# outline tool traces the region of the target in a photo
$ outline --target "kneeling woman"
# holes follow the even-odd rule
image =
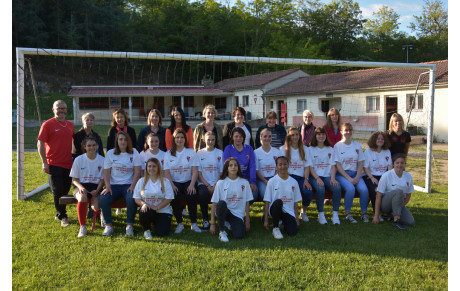
[[[410,200],[411,194],[414,190],[412,175],[404,171],[406,164],[406,158],[404,154],[398,153],[393,156],[393,169],[384,173],[381,178],[378,184],[374,217],[372,222],[378,225],[380,212],[388,213],[392,212],[394,219],[393,225],[401,230],[407,230],[406,225],[414,225],[415,223],[414,219],[410,211],[405,207]]]
[[[212,199],[211,219],[210,234],[216,234],[216,225],[215,221],[217,217],[220,232],[219,239],[223,242],[228,242],[227,234],[224,229],[227,222],[228,222],[234,238],[239,239],[244,238],[245,234],[250,228],[249,207],[249,203],[253,198],[248,181],[244,177],[237,159],[230,157],[225,161],[220,179],[217,181]]]
[[[135,188],[133,197],[136,203],[140,207],[139,214],[139,219],[144,231],[144,236],[147,240],[152,239],[151,228],[152,221],[154,225],[154,234],[157,236],[164,236],[168,234],[171,226],[172,210],[171,212],[170,203],[174,197],[174,193],[172,188],[168,179],[164,178],[162,172],[161,165],[158,159],[154,158],[150,158],[146,164],[144,177],[138,181]]]
[[[275,239],[282,239],[283,237],[280,231],[279,226],[280,219],[283,222],[284,228],[288,235],[292,236],[297,234],[299,223],[298,202],[302,200],[298,183],[294,178],[290,177],[288,172],[289,166],[288,160],[285,156],[281,156],[276,159],[276,167],[278,174],[268,181],[264,198],[265,204],[264,227],[269,231],[269,224],[268,215],[270,214],[273,220],[273,235]]]

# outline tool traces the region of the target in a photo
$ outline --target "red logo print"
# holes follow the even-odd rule
[[[164,165],[164,160],[161,160],[161,165]]]
[[[277,157],[275,156],[273,157],[276,162]]]
[[[98,171],[99,171],[103,168],[101,166],[98,166]]]
[[[386,161],[390,160],[389,159],[388,155],[386,158]]]
[[[187,156],[187,160],[189,163],[190,159],[190,156]]]
[[[221,157],[220,156],[217,158],[219,163],[221,161]]]
[[[409,188],[409,183],[407,181],[406,183]]]
[[[292,186],[292,190],[294,193],[295,189],[295,188],[296,187]]]
[[[132,164],[133,160],[133,159],[134,158],[130,157],[130,161]]]
[[[356,152],[359,156],[359,151],[360,150],[356,149]]]
[[[331,157],[331,153],[328,153],[329,160]]]
[[[244,192],[245,187],[243,184],[241,187]]]
[[[249,160],[249,155],[246,155],[247,160]]]

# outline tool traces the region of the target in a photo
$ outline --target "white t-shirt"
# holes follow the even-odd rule
[[[245,215],[246,203],[254,199],[250,187],[249,183],[246,179],[238,177],[234,181],[227,177],[223,180],[219,180],[216,185],[213,195],[210,202],[217,203],[221,200],[226,201],[228,210],[235,216],[243,220]]]
[[[223,151],[216,148],[212,151],[207,151],[205,147],[196,153],[199,162],[199,166],[198,171],[201,172],[202,177],[208,182],[211,186],[214,185],[219,178],[221,173],[222,173],[224,161],[223,160]],[[198,184],[200,185],[204,184],[199,181],[198,180]]]
[[[296,175],[301,177],[305,177],[305,168],[311,165],[311,160],[309,157],[309,152],[307,147],[303,145],[303,147],[305,154],[305,161],[302,161],[300,157],[299,149],[294,149],[292,146],[290,152],[291,156],[288,173],[291,175]],[[285,146],[281,146],[280,151],[282,156],[286,156],[286,153]]]
[[[302,198],[299,187],[297,181],[293,178],[289,176],[287,180],[282,179],[278,174],[269,180],[266,188],[264,197],[264,201],[268,201],[271,205],[275,200],[280,199],[283,201],[283,212],[289,214],[295,218],[296,216],[294,209],[294,204],[302,200]]]
[[[246,135],[245,139],[244,144],[250,145],[251,134],[248,129],[244,124],[242,127],[239,128],[242,128],[243,129]],[[239,127],[239,126],[234,125],[236,126],[234,127]]]
[[[78,178],[80,183],[88,183],[99,184],[100,180],[103,179],[104,159],[105,158],[98,154],[94,160],[89,159],[86,154],[82,154],[74,160],[70,174],[70,177],[74,178]]]
[[[341,163],[343,170],[357,171],[357,166],[359,161],[364,161],[364,156],[361,145],[358,141],[352,141],[350,145],[347,145],[342,141],[339,142],[334,145],[335,157],[335,161]]]
[[[155,158],[158,159],[161,165],[163,171],[164,169],[164,157],[166,153],[163,151],[159,150],[157,154],[155,155],[151,153],[149,149],[146,150],[140,153],[140,155],[142,159],[142,169],[144,172],[147,161],[151,158]]]
[[[133,197],[135,199],[141,199],[146,203],[151,206],[158,206],[165,199],[174,199],[174,193],[169,180],[167,178],[163,178],[164,188],[164,192],[161,191],[161,183],[159,179],[154,183],[150,178],[145,186],[144,191],[144,195],[141,194],[142,185],[144,181],[144,177],[139,179],[134,190]],[[161,213],[172,214],[170,204],[161,209],[156,212]]]
[[[365,160],[364,163],[364,167],[369,169],[372,175],[381,176],[388,170],[388,166],[392,165],[391,153],[389,149],[383,150],[379,153],[369,148],[367,148],[364,153]]]
[[[415,191],[414,189],[412,177],[409,173],[404,171],[401,178],[397,176],[394,169],[386,172],[382,175],[377,188],[377,191],[385,195],[385,194],[397,189],[401,189],[405,194],[409,194]]]
[[[142,167],[142,161],[139,154],[136,149],[133,148],[133,155],[126,152],[115,155],[114,153],[115,149],[112,149],[107,152],[104,162],[104,169],[111,169],[111,173],[110,182],[111,185],[116,185],[131,184],[133,179],[134,173],[134,167],[137,166]]]
[[[180,152],[176,151],[176,156],[171,155],[170,151],[167,151],[164,158],[164,170],[170,170],[171,177],[174,182],[183,183],[191,181],[192,177],[192,167],[194,166],[198,167],[199,163],[196,155],[193,149],[189,148],[185,148]]]
[[[277,157],[282,156],[281,152],[277,149],[273,147],[272,146],[270,150],[268,153],[264,151],[262,147],[260,147],[254,151],[256,163],[256,171],[257,171],[264,177],[273,177],[276,173],[276,161]]]
[[[312,163],[311,167],[312,167],[318,176],[323,177],[330,177],[330,173],[332,166],[336,165],[335,158],[335,154],[334,149],[328,146],[324,146],[322,149],[318,147],[309,147],[310,155]]]

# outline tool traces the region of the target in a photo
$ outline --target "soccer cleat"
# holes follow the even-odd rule
[[[113,227],[110,225],[106,225],[103,233],[101,234],[104,236],[109,236],[113,234]]]
[[[301,217],[300,217],[302,221],[307,222],[309,221],[308,217],[306,213],[301,213]]]
[[[407,228],[404,224],[399,218],[396,222],[395,220],[392,224],[394,224],[392,225],[399,229],[403,231],[406,231],[407,229]]]
[[[323,225],[328,223],[326,218],[325,217],[324,212],[319,212],[318,215],[318,222]]]
[[[283,239],[283,235],[281,233],[280,229],[278,227],[274,227],[272,233],[275,239]]]
[[[219,234],[219,240],[223,242],[229,242],[229,240],[227,236],[227,233],[225,231],[221,231]]]
[[[86,226],[82,225],[80,228],[79,232],[77,237],[80,238],[81,238],[87,235],[87,230]]]
[[[195,232],[200,233],[202,232],[198,225],[196,224],[198,223],[192,223],[191,226],[191,230]]]
[[[64,227],[68,227],[70,225],[69,221],[67,217],[66,217],[62,219],[61,220],[61,226]]]
[[[176,234],[180,234],[184,229],[184,227],[182,223],[179,223],[176,228],[174,233]]]
[[[144,237],[146,240],[150,240],[152,239],[152,235],[150,230],[146,230],[145,232],[144,230]]]
[[[133,225],[127,225],[126,230],[126,235],[129,236],[133,236],[134,234],[134,230]]]
[[[347,214],[346,217],[346,219],[350,222],[354,224],[358,222],[353,218],[354,217],[350,214]]]
[[[209,221],[205,220],[203,222],[202,230],[208,230],[210,229],[210,225]]]
[[[361,219],[364,221],[362,222],[368,223],[370,220],[368,215],[366,214],[362,214]]]

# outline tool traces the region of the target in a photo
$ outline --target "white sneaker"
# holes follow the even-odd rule
[[[308,222],[309,221],[308,217],[306,213],[301,213],[301,220],[305,222]]]
[[[334,212],[332,218],[332,223],[335,224],[340,225],[340,220],[337,212]]]
[[[104,231],[102,235],[105,236],[109,236],[113,234],[113,227],[110,225],[106,225]]]
[[[283,235],[281,233],[280,229],[278,227],[274,227],[272,233],[275,239],[283,239]]]
[[[61,220],[61,226],[64,227],[68,227],[70,224],[68,218],[64,218],[62,219]]]
[[[318,222],[323,225],[328,223],[326,218],[325,217],[324,212],[319,212],[318,215]]]
[[[353,224],[357,223],[357,222],[351,214],[347,214],[346,217],[346,218],[349,222]]]
[[[383,215],[379,215],[379,222],[384,222],[385,221],[383,217],[381,216]]]
[[[202,232],[198,225],[196,223],[192,223],[191,226],[191,230],[195,232],[200,233]]]
[[[226,229],[231,230],[231,226],[229,222],[227,221],[225,221],[225,228],[228,228]]]
[[[87,229],[85,225],[82,225],[80,228],[79,232],[77,237],[80,238],[81,238],[87,235]]]
[[[122,209],[121,208],[117,208],[115,213],[117,216],[121,214],[122,213]]]
[[[126,230],[126,235],[129,236],[133,236],[134,234],[134,230],[133,225],[127,225]]]
[[[189,214],[188,212],[185,207],[182,212],[183,217],[184,216],[187,216],[188,218]]]
[[[146,230],[148,231],[144,231],[144,237],[146,240],[150,240],[152,239],[152,235],[150,230]]]
[[[227,236],[227,233],[225,231],[221,231],[220,233],[219,231],[219,240],[223,242],[229,242],[229,240]]]
[[[179,224],[178,224],[176,228],[174,233],[176,234],[180,234],[184,229],[184,227],[182,223],[181,223]]]

